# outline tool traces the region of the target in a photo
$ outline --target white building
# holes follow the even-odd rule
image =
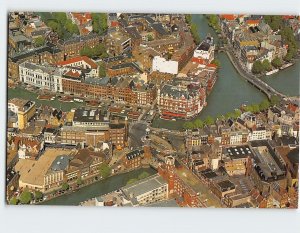
[[[230,145],[232,145],[241,144],[242,142],[243,136],[242,138],[242,133],[240,132],[232,132],[230,135]]]
[[[208,37],[203,41],[202,41],[200,45],[196,48],[194,52],[193,57],[202,59],[206,61],[207,63],[211,63],[214,58],[214,51],[215,47],[213,44],[213,39],[212,37]]]
[[[249,141],[258,140],[266,140],[267,138],[267,132],[265,128],[266,127],[259,127],[257,128],[250,133]]]
[[[176,61],[169,60],[169,61],[164,58],[159,56],[155,56],[152,62],[152,69],[153,71],[157,71],[163,73],[178,74],[178,62]]]
[[[24,62],[19,65],[19,77],[21,82],[37,87],[41,89],[49,90],[53,92],[59,92],[63,91],[62,86],[62,79],[61,79],[63,71],[59,68],[51,66],[46,64],[42,65],[36,64],[34,63]]]

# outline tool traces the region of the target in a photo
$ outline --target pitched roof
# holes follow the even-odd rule
[[[76,57],[63,61],[57,63],[58,66],[66,66],[71,64],[74,63],[81,61],[83,61],[90,65],[91,67],[91,68],[95,69],[97,68],[97,64],[91,59],[86,56],[80,56]]]

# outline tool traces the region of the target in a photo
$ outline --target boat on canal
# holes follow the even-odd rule
[[[269,76],[278,72],[280,70],[278,69],[274,69],[274,70],[267,72],[266,75]]]
[[[287,68],[293,65],[293,63],[286,63],[288,64],[284,64],[281,68],[280,66],[280,70],[282,70]]]

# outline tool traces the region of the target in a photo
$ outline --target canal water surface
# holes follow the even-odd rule
[[[97,182],[82,188],[76,192],[58,197],[42,203],[44,205],[79,205],[79,203],[92,198],[103,195],[118,189],[126,185],[127,181],[134,178],[137,178],[141,173],[146,172],[153,176],[157,171],[151,168],[140,168],[142,169],[135,170],[130,172],[117,175],[108,178]]]

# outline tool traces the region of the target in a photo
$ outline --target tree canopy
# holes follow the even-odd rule
[[[19,198],[20,202],[23,204],[29,204],[31,202],[32,198],[32,193],[27,190],[24,190],[21,194]]]
[[[108,27],[107,22],[107,14],[105,13],[92,13],[92,23],[93,31],[101,35],[106,31]]]
[[[93,48],[92,48],[88,46],[83,47],[80,51],[80,55],[83,56],[87,56],[91,58],[94,57],[98,57],[98,56],[102,58],[108,57],[108,54],[107,54],[105,46],[103,44],[99,44],[97,45]]]
[[[62,190],[65,191],[69,189],[69,184],[67,183],[63,183],[61,187]]]
[[[99,172],[101,177],[102,175],[102,178],[107,178],[111,173],[111,169],[107,163],[102,163],[99,167]]]
[[[17,205],[19,201],[18,200],[16,197],[12,197],[9,202],[10,205]]]
[[[40,36],[34,39],[34,46],[36,47],[40,47],[44,45],[45,43],[45,39],[41,36]]]
[[[197,25],[194,23],[192,23],[191,26],[191,33],[196,44],[199,44],[201,40],[200,37],[200,36],[198,32]]]
[[[281,59],[279,57],[275,57],[272,61],[271,64],[276,68],[280,68],[281,67],[283,63]]]
[[[254,74],[258,74],[262,73],[264,69],[262,64],[261,62],[257,60],[257,61],[254,62],[252,67],[252,71]]]

